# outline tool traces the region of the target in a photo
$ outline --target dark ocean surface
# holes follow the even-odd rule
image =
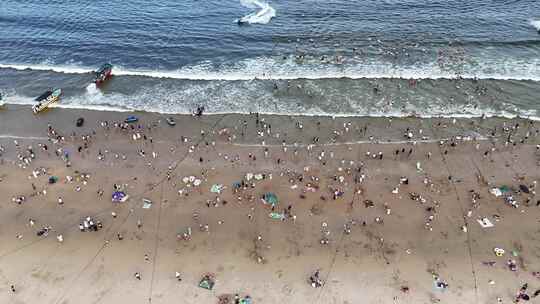
[[[465,0],[326,0],[272,1],[244,0],[240,1],[150,0],[70,0],[0,0],[0,91],[8,103],[33,103],[34,98],[49,88],[60,87],[65,91],[60,106],[102,109],[128,110],[132,109],[173,113],[189,112],[202,103],[209,112],[260,112],[285,114],[398,116],[410,114],[460,116],[494,115],[540,117],[540,1]],[[113,63],[115,77],[98,89],[92,83],[92,71],[105,62]],[[246,22],[242,25],[236,23],[237,18]]]

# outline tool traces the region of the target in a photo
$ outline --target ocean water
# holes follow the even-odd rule
[[[33,103],[33,99],[48,88],[59,87],[65,91],[60,106],[101,109],[155,111],[169,113],[188,113],[201,104],[214,113],[243,112],[319,115],[365,115],[378,116],[425,115],[469,116],[494,115],[540,117],[540,0],[311,0],[218,0],[93,0],[10,0],[0,2],[0,91],[8,103]],[[105,62],[113,63],[115,77],[99,89],[92,85],[92,71]]]

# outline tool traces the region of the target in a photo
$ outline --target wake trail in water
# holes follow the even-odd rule
[[[239,19],[234,21],[240,24],[244,23],[253,24],[268,24],[272,18],[276,17],[276,13],[275,9],[265,2],[261,2],[257,0],[240,0],[241,4],[245,7],[253,9],[259,9],[259,11],[249,14]]]
[[[540,35],[540,20],[531,20],[530,23],[539,33]]]

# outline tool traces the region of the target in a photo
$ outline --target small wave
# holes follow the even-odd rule
[[[447,113],[435,112],[431,113],[427,111],[422,113],[413,113],[396,111],[392,112],[373,112],[353,113],[349,114],[339,113],[308,112],[286,113],[281,112],[261,111],[257,113],[268,115],[285,116],[308,117],[352,117],[399,118],[412,116],[422,118],[465,118],[469,119],[487,117],[485,118],[500,117],[509,119],[522,118],[528,119],[534,121],[540,121],[540,117],[532,115],[527,112],[517,114],[504,111],[491,111],[489,110],[481,113]],[[186,111],[176,112],[169,109],[165,110],[160,108],[149,108],[143,110],[136,108],[105,104],[101,105],[95,104],[58,104],[53,107],[59,108],[114,112],[143,112],[163,114],[178,114],[191,115],[193,111]],[[218,112],[205,112],[205,115],[249,114],[253,112],[243,111],[222,111]],[[28,105],[34,104],[30,102],[10,102],[7,104]]]
[[[356,108],[350,113],[333,112],[325,111],[315,105],[307,108],[294,106],[288,103],[280,103],[275,107],[250,107],[244,101],[229,103],[225,100],[226,106],[221,108],[219,104],[209,105],[207,113],[211,115],[232,114],[246,114],[257,112],[267,115],[280,115],[313,117],[311,116],[332,117],[407,117],[414,116],[422,118],[452,117],[459,118],[502,117],[511,119],[517,117],[526,118],[531,120],[540,121],[539,111],[533,110],[520,110],[507,105],[504,109],[496,110],[486,105],[481,108],[473,108],[459,105],[435,104],[424,107],[418,104],[409,104],[402,107],[395,107],[388,109],[364,106]],[[158,92],[160,102],[152,103],[141,102],[148,99],[146,95],[142,94],[136,97],[122,94],[98,94],[90,97],[85,94],[63,98],[60,102],[53,107],[72,109],[83,109],[101,111],[126,112],[138,111],[165,114],[191,114],[196,104],[172,103],[167,100],[170,96]],[[5,104],[32,105],[36,102],[31,97],[16,95],[11,95],[6,98]],[[237,101],[240,93],[233,90],[233,100]]]
[[[539,31],[540,34],[540,20],[531,20],[530,23],[537,31]]]
[[[255,9],[259,9],[259,11],[249,14],[239,19],[234,21],[238,23],[259,24],[268,24],[272,18],[276,17],[276,13],[275,9],[265,2],[261,2],[257,0],[240,0],[241,4],[245,7]]]
[[[60,65],[38,64],[0,64],[0,68],[20,70],[30,70],[47,71],[51,71],[59,73],[76,74],[83,74],[92,72],[94,70],[87,68],[70,65]]]

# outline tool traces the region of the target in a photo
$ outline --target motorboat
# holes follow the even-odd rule
[[[36,114],[43,111],[52,105],[56,104],[59,100],[62,93],[62,90],[58,88],[50,90],[49,90],[45,92],[36,98],[37,104],[35,104],[32,108],[32,109],[35,115]]]
[[[96,86],[101,84],[111,77],[112,73],[113,65],[106,63],[101,66],[95,73],[95,77],[94,82]]]

